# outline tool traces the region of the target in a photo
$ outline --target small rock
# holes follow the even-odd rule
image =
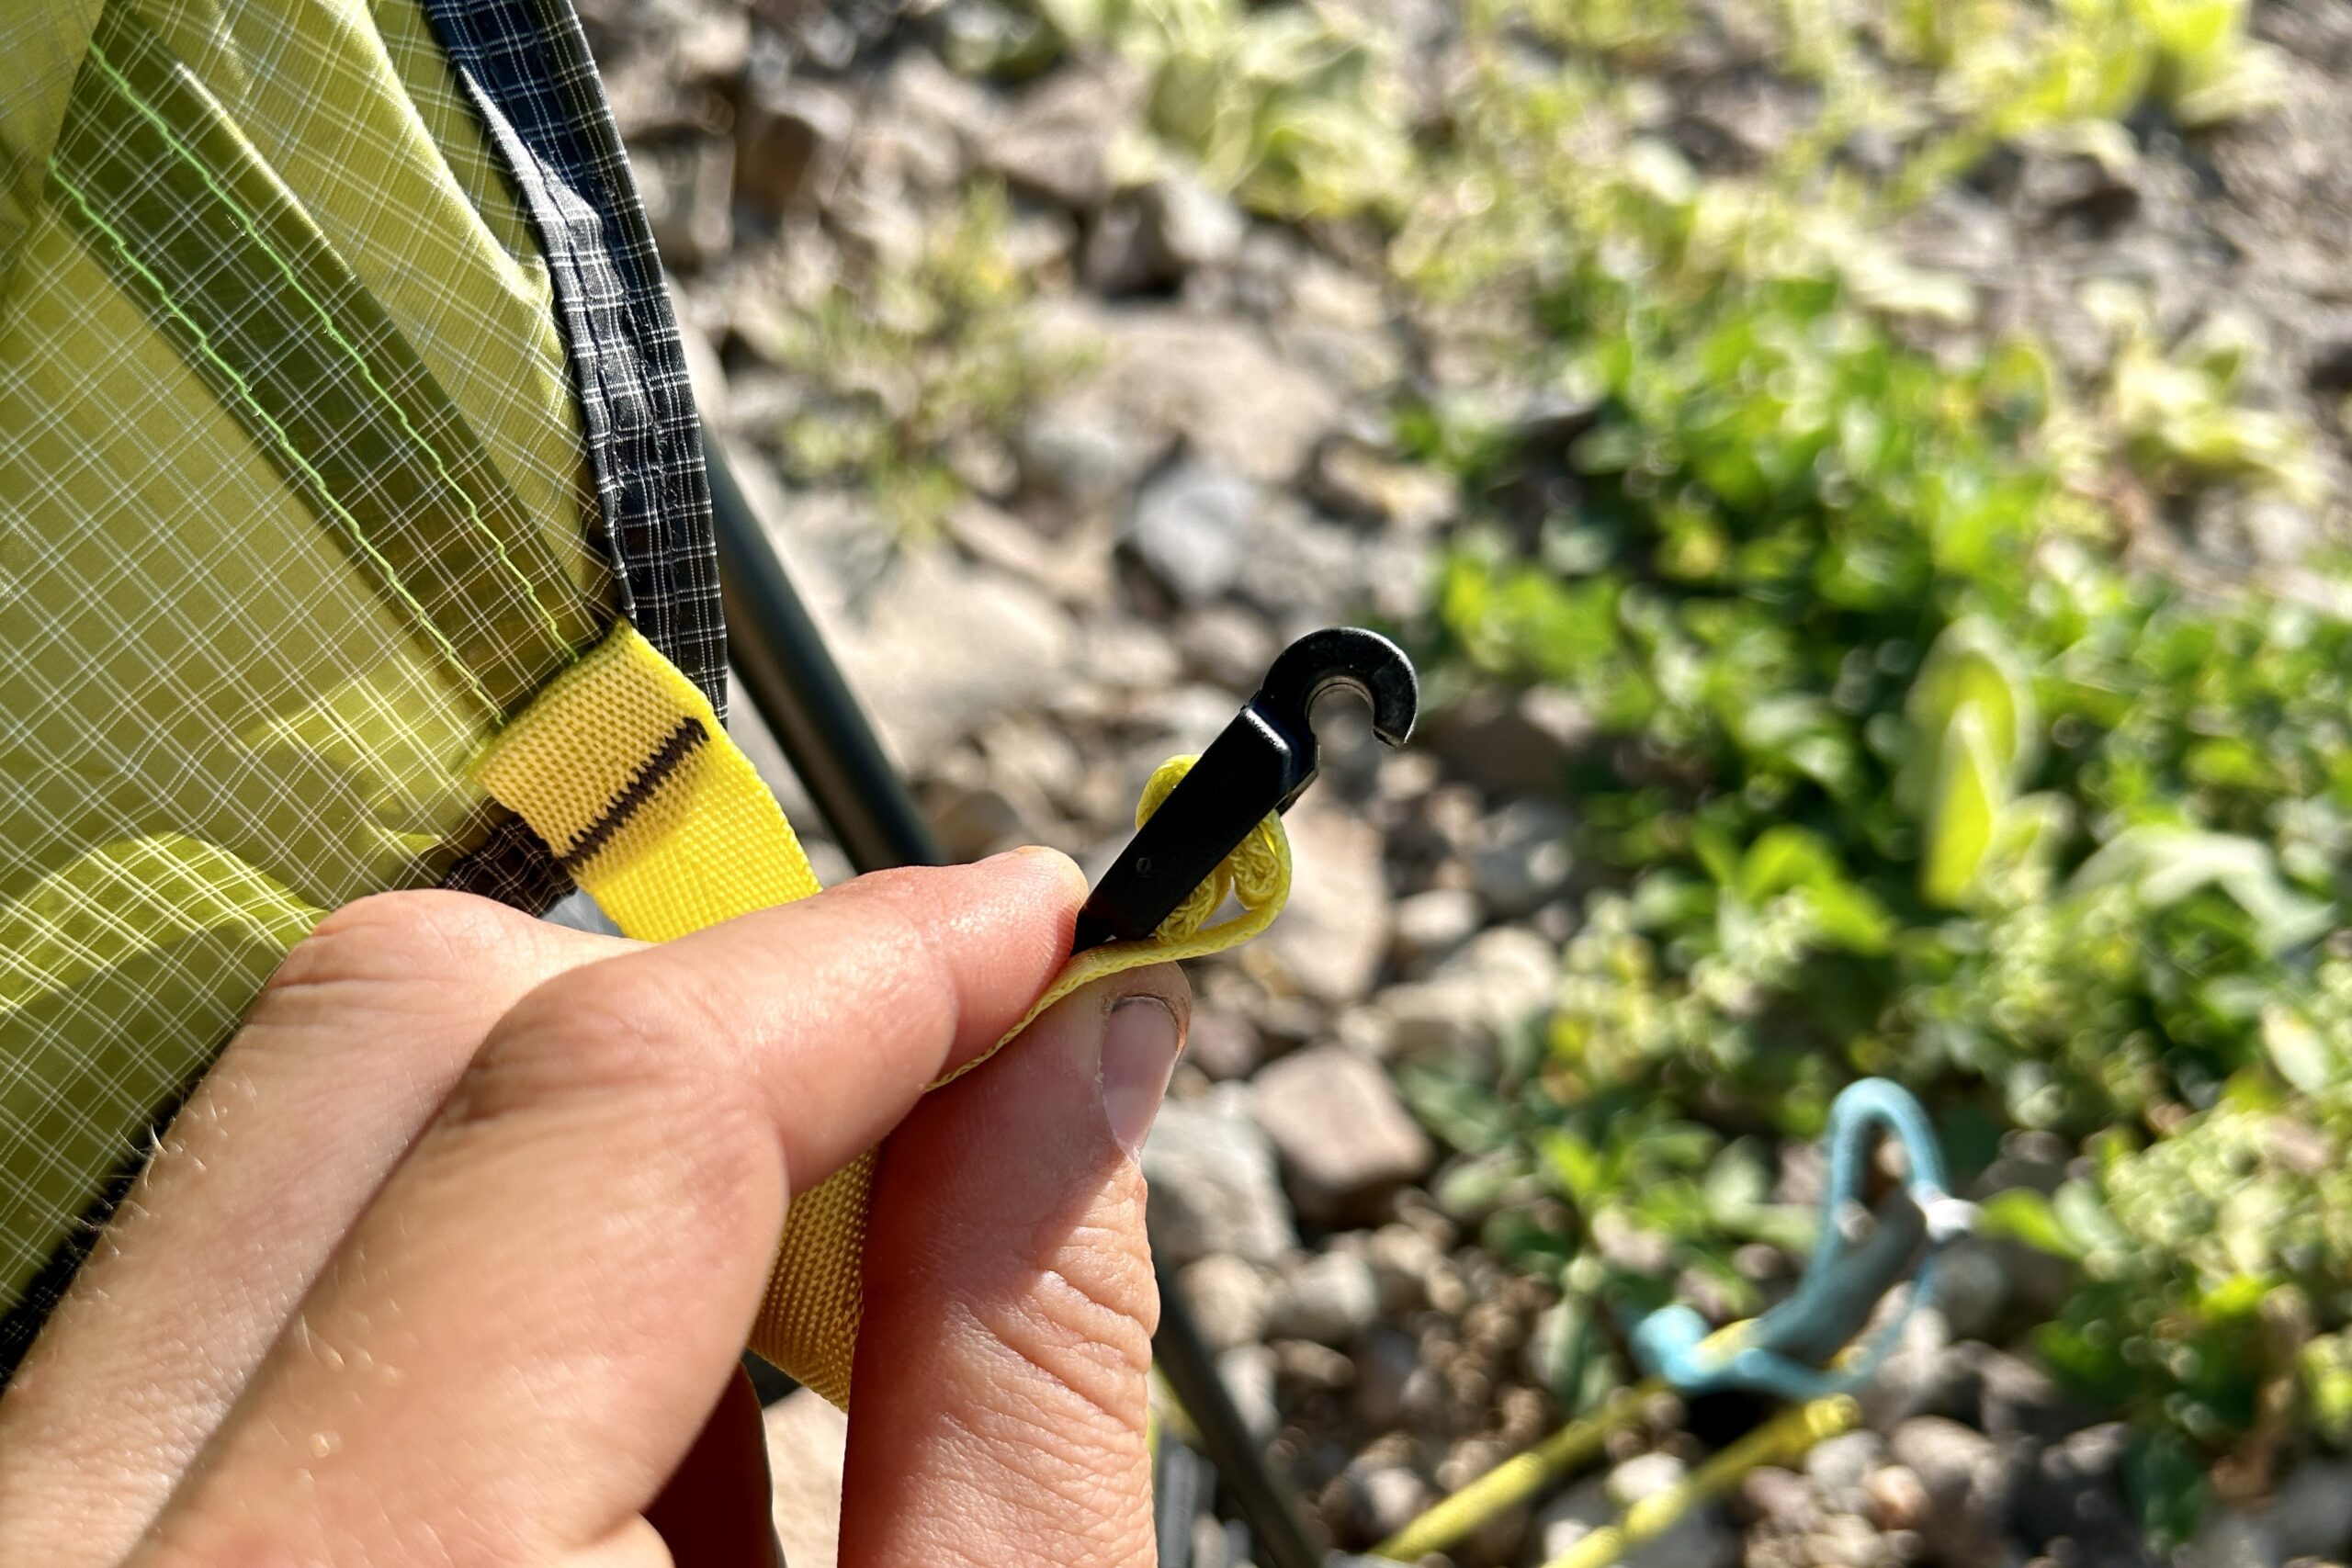
[[[973,862],[1027,840],[1025,813],[1000,789],[986,785],[976,787],[955,787],[943,795],[927,793],[925,814],[941,846],[952,863]]]
[[[1460,499],[1453,482],[1438,470],[1420,465],[1397,462],[1362,441],[1335,436],[1318,446],[1304,480],[1307,496],[1340,517],[1363,522],[1392,525],[1413,533],[1434,528],[1456,513]]]
[[[1170,437],[1141,427],[1106,400],[1080,391],[1054,398],[1024,423],[1016,440],[1016,455],[1024,485],[1035,491],[1083,510],[1097,508],[1125,495],[1168,450]]]
[[[2137,1529],[2123,1493],[2122,1468],[2132,1438],[2131,1427],[2120,1421],[2084,1428],[2042,1450],[2030,1470],[2021,1471],[2012,1510],[2014,1523],[2030,1546],[2067,1539],[2098,1561],[2123,1565],[2143,1559]]]
[[[1264,1042],[1258,1025],[1243,1011],[1216,1006],[1196,1005],[1192,1014],[1187,1034],[1184,1059],[1215,1081],[1245,1078],[1257,1069],[1264,1055]]]
[[[1398,1056],[1473,1055],[1491,1059],[1500,1044],[1549,1010],[1559,980],[1558,947],[1532,931],[1506,926],[1483,931],[1423,980],[1383,988],[1374,998],[1374,1005],[1390,1018],[1392,1048]]]
[[[1270,1440],[1280,1427],[1281,1418],[1276,1396],[1277,1358],[1272,1348],[1260,1344],[1245,1344],[1225,1351],[1216,1358],[1217,1372],[1247,1428],[1261,1440]]]
[[[1137,497],[1129,529],[1130,543],[1143,562],[1182,603],[1196,604],[1217,597],[1234,586],[1250,558],[1264,501],[1258,484],[1227,468],[1186,457],[1148,480]]]
[[[1527,916],[1559,894],[1566,885],[1571,867],[1566,838],[1573,821],[1565,807],[1550,799],[1515,799],[1476,823],[1465,849],[1476,891],[1494,917],[1506,919]]]
[[[2342,1560],[2352,1542],[2352,1461],[2314,1455],[2296,1465],[2277,1490],[2269,1512],[2283,1554]]]
[[[856,107],[849,94],[825,82],[775,73],[754,73],[749,81],[735,127],[734,197],[774,222],[806,203],[814,188],[837,164],[856,126]]]
[[[1277,1150],[1301,1213],[1320,1224],[1339,1224],[1375,1213],[1388,1194],[1426,1172],[1434,1156],[1430,1141],[1398,1100],[1386,1074],[1378,1065],[1337,1046],[1317,1046],[1279,1060],[1261,1071],[1252,1085],[1257,1117]]]
[[[1105,159],[1123,127],[1132,122],[1140,80],[1135,72],[1123,69],[1060,71],[1017,100],[996,129],[983,152],[989,164],[1017,189],[1075,211],[1091,211],[1109,195]]]
[[[1257,1340],[1264,1334],[1272,1292],[1258,1268],[1228,1254],[1216,1253],[1186,1265],[1177,1275],[1177,1284],[1202,1335],[1214,1349],[1223,1350]]]
[[[1465,889],[1438,887],[1415,894],[1398,901],[1393,915],[1393,948],[1397,963],[1408,969],[1421,966],[1451,954],[1480,929],[1484,916],[1478,897]]]
[[[1410,1470],[1398,1464],[1350,1470],[1348,1527],[1354,1539],[1364,1544],[1383,1540],[1407,1526],[1436,1498],[1426,1482]]]
[[[1928,1498],[1924,1485],[1915,1472],[1902,1465],[1885,1465],[1871,1472],[1862,1483],[1868,1500],[1868,1517],[1886,1530],[1907,1530],[1924,1528],[1928,1521]]]
[[[1685,1463],[1670,1455],[1657,1452],[1636,1456],[1617,1465],[1603,1478],[1587,1479],[1537,1515],[1535,1531],[1545,1562],[1560,1556],[1594,1529],[1615,1521],[1624,1508],[1682,1482],[1689,1471]],[[1631,1549],[1614,1561],[1623,1568],[1729,1568],[1739,1560],[1740,1541],[1719,1504],[1702,1503],[1694,1506],[1663,1534]]]
[[[1332,389],[1278,354],[1260,333],[1241,322],[1151,304],[1106,310],[1073,306],[1040,314],[1035,337],[1041,348],[1063,339],[1088,354],[1096,368],[1070,395],[1101,400],[1118,412],[1129,430],[1164,440],[1181,436],[1188,452],[1269,486],[1285,485],[1295,478],[1314,446],[1339,420],[1339,400]]]
[[[1148,1213],[1154,1248],[1166,1264],[1175,1268],[1215,1253],[1228,1253],[1249,1262],[1272,1265],[1295,1247],[1298,1241],[1277,1172],[1272,1144],[1243,1108],[1244,1099],[1237,1087],[1224,1087],[1201,1101],[1163,1103],[1147,1140],[1141,1162],[1151,1190]]]
[[[1995,1244],[1985,1238],[1963,1235],[1944,1249],[1937,1262],[1933,1304],[1954,1339],[1980,1339],[1990,1334],[2007,1306],[2010,1293],[2007,1270]]]
[[[773,1490],[773,1517],[777,1536],[793,1568],[831,1568],[837,1560],[847,1431],[847,1416],[813,1391],[802,1387],[767,1408],[762,1416]]]
[[[1877,1530],[1865,1518],[1850,1514],[1832,1513],[1820,1518],[1805,1540],[1811,1562],[1820,1568],[1892,1568],[1888,1552]]]
[[[734,152],[732,143],[708,137],[687,141],[667,141],[629,148],[629,164],[640,191],[648,223],[664,265],[680,272],[692,272],[724,256],[733,243],[732,199]]]
[[[1353,1254],[1329,1250],[1313,1256],[1287,1273],[1274,1292],[1266,1314],[1270,1332],[1282,1337],[1302,1338],[1334,1347],[1345,1345],[1374,1322],[1380,1312],[1379,1292],[1371,1265]]]
[[[1604,1476],[1589,1476],[1579,1480],[1537,1510],[1531,1530],[1539,1561],[1547,1563],[1562,1556],[1591,1532],[1610,1523],[1617,1511],[1609,1495]]]
[[[1589,740],[1593,728],[1590,715],[1574,696],[1551,687],[1532,687],[1514,694],[1484,687],[1431,717],[1426,743],[1454,774],[1495,798],[1558,795],[1574,753]]]
[[[1956,1421],[1939,1416],[1918,1416],[1904,1422],[1888,1437],[1891,1456],[1915,1474],[1927,1494],[1928,1523],[1924,1532],[1930,1561],[1947,1568],[1994,1568],[2017,1559],[2005,1533],[2011,1493],[2010,1476],[1999,1448],[1992,1438]]]
[[[1368,996],[1391,942],[1391,900],[1384,861],[1385,840],[1378,829],[1357,813],[1309,800],[1284,818],[1295,867],[1292,895],[1282,918],[1250,950],[1251,971],[1279,976],[1272,987],[1327,1004],[1345,1004]]]
[[[1817,1518],[1818,1509],[1812,1483],[1797,1472],[1777,1466],[1764,1466],[1750,1472],[1740,1481],[1739,1496],[1747,1508],[1781,1531],[1793,1532],[1808,1528]]]
[[[1815,1445],[1804,1457],[1804,1472],[1818,1490],[1826,1506],[1835,1512],[1860,1513],[1869,1501],[1864,1483],[1870,1475],[1885,1462],[1886,1440],[1874,1431],[1858,1430],[1835,1435]]]
[[[1395,1316],[1417,1310],[1428,1300],[1429,1281],[1448,1267],[1444,1255],[1431,1240],[1408,1224],[1392,1224],[1379,1227],[1364,1238],[1364,1257],[1373,1269],[1385,1310]]]
[[[2128,222],[2139,213],[2143,194],[2127,171],[2112,167],[2107,161],[2084,154],[2061,157],[2031,157],[2026,161],[2018,193],[2023,204],[2045,221],[2074,220],[2096,233],[2105,233]]]
[[[1246,230],[1246,220],[1232,201],[1187,176],[1170,174],[1114,199],[1099,219],[1086,248],[1081,270],[1090,287],[1105,295],[1140,292],[1175,286],[1194,271],[1224,265],[1234,257]]]
[[[1176,643],[1188,669],[1202,678],[1239,694],[1253,693],[1279,649],[1272,632],[1261,618],[1242,608],[1229,604],[1213,604],[1184,615],[1176,630]]]
[[[1316,1393],[1332,1393],[1350,1387],[1356,1369],[1349,1357],[1334,1348],[1306,1339],[1283,1338],[1272,1342],[1279,1379]]]
[[[1410,1420],[1422,1421],[1438,1409],[1442,1401],[1442,1388],[1434,1371],[1424,1364],[1416,1339],[1397,1329],[1381,1326],[1361,1339],[1351,1352],[1356,1371],[1351,1407],[1358,1421],[1370,1431],[1384,1432]]]

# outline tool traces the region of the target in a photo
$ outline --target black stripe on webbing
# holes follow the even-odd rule
[[[707,743],[709,737],[700,721],[691,716],[682,719],[630,782],[569,849],[556,857],[558,864],[568,872],[576,873],[626,827],[633,815],[692,754]]]

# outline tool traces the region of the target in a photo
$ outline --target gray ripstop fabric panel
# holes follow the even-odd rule
[[[724,633],[699,425],[655,249],[582,31],[568,0],[425,0],[425,9],[524,195],[550,268],[574,368],[615,567],[628,590],[624,610],[641,634],[698,684],[723,717],[726,707]]]

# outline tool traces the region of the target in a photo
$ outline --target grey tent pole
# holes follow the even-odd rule
[[[706,436],[705,446],[730,660],[738,684],[758,711],[854,866],[861,872],[898,865],[945,863],[945,857],[834,660],[717,446]],[[1218,1374],[1212,1356],[1170,1277],[1159,1272],[1161,1321],[1153,1341],[1155,1356],[1224,1482],[1238,1514],[1249,1524],[1263,1568],[1319,1568],[1303,1513],[1267,1463]]]

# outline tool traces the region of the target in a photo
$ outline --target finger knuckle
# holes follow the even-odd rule
[[[394,977],[428,983],[461,979],[514,941],[517,923],[528,919],[518,911],[470,895],[439,890],[407,890],[370,895],[334,910],[288,952],[261,992],[262,1006],[292,992]]]

